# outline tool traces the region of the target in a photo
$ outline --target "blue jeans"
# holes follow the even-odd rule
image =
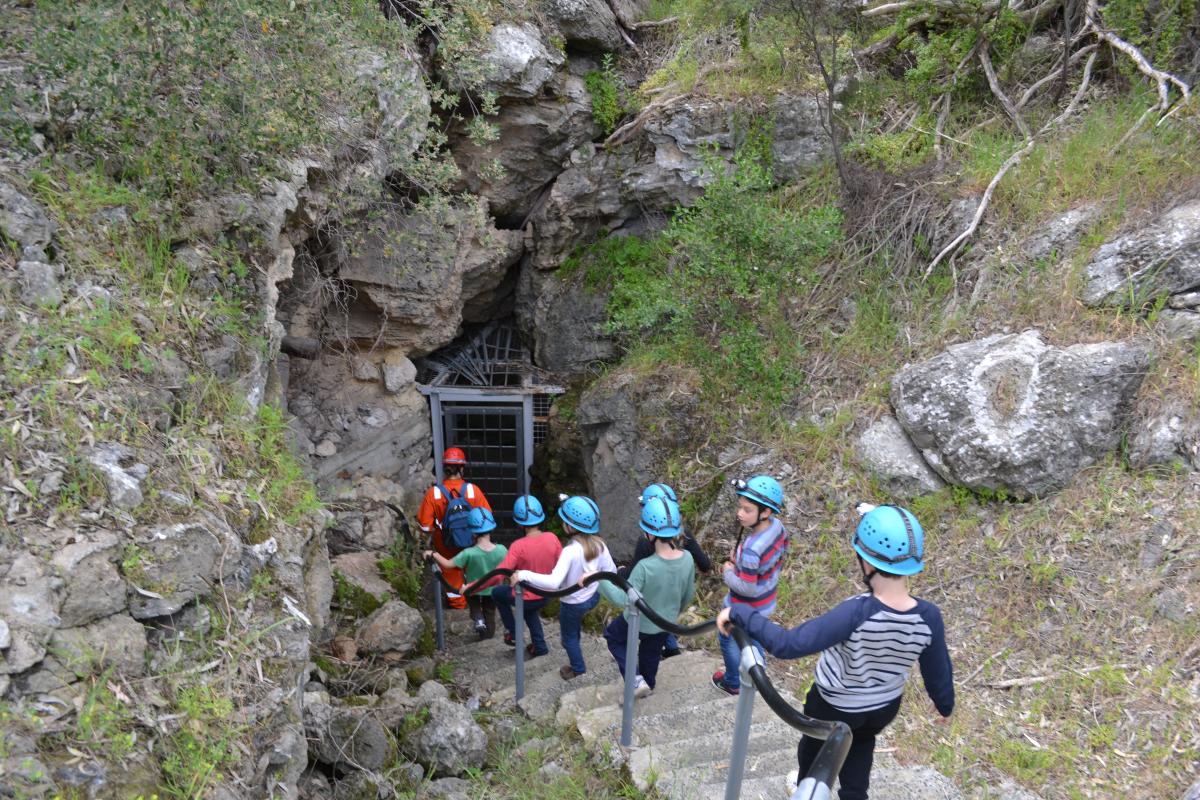
[[[664,650],[678,650],[679,648],[677,637],[673,634],[668,633],[664,643]]]
[[[718,637],[725,668],[722,683],[730,689],[740,689],[740,663],[741,651],[733,638],[718,632]],[[755,640],[750,641],[761,657],[763,653],[761,645]]]
[[[652,689],[656,686],[656,678],[661,658],[661,653],[666,636],[665,631],[654,634],[639,634],[638,657],[638,672]],[[629,626],[623,615],[617,617],[609,624],[604,633],[608,648],[616,661],[622,676],[625,676],[625,665],[627,653],[627,638]]]
[[[568,655],[571,668],[576,674],[582,674],[586,672],[586,666],[583,656],[580,643],[582,619],[587,613],[599,603],[599,595],[597,591],[592,597],[581,603],[576,604],[560,603],[560,613],[559,617],[562,646]]]
[[[538,654],[544,654],[548,652],[548,647],[545,641],[541,620],[538,612],[547,601],[543,598],[535,600],[525,599],[523,616],[526,626],[529,630],[533,651]],[[510,634],[514,633],[515,627],[515,620],[513,610],[515,603],[511,585],[502,584],[492,589],[492,598],[506,630]],[[522,646],[524,642],[517,642],[517,646]]]

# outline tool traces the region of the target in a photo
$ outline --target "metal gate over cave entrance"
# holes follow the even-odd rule
[[[512,520],[512,507],[518,496],[528,493],[535,446],[545,438],[546,419],[554,396],[564,393],[564,388],[550,383],[532,363],[531,356],[509,322],[492,322],[456,341],[448,347],[418,361],[418,387],[429,398],[436,477],[440,482],[444,477],[442,453],[449,446],[463,447],[468,457],[467,480],[481,487],[494,510],[502,541],[517,533]]]

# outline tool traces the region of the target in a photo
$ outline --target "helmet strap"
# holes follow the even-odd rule
[[[874,588],[872,584],[873,577],[878,574],[878,570],[867,571],[867,564],[861,556],[857,556],[863,582],[867,590],[872,593],[874,592]]]

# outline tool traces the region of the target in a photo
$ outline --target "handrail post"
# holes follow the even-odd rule
[[[433,598],[433,603],[435,611],[435,627],[436,647],[439,652],[445,652],[445,626],[443,605],[442,588],[438,579],[439,575],[439,567],[434,563],[430,569],[434,577],[432,582]]]
[[[514,622],[516,649],[515,653],[516,665],[516,679],[515,700],[520,701],[524,695],[524,659],[525,655],[524,644],[524,589],[519,583],[513,588],[514,600]]]
[[[752,642],[742,648],[739,672],[741,681],[737,704],[724,800],[737,800],[740,795],[748,746],[756,688],[750,674],[750,668],[755,665],[762,666],[762,660]]]
[[[640,594],[630,587],[627,591],[629,617],[628,622],[624,682],[624,695],[620,744],[624,748],[632,747],[632,736],[635,686],[638,669],[638,655],[640,624],[640,612],[637,605],[641,598]]]

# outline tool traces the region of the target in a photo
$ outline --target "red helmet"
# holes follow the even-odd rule
[[[463,450],[457,447],[451,447],[446,449],[443,455],[443,464],[448,465],[460,465],[465,466],[467,462],[466,456]]]

